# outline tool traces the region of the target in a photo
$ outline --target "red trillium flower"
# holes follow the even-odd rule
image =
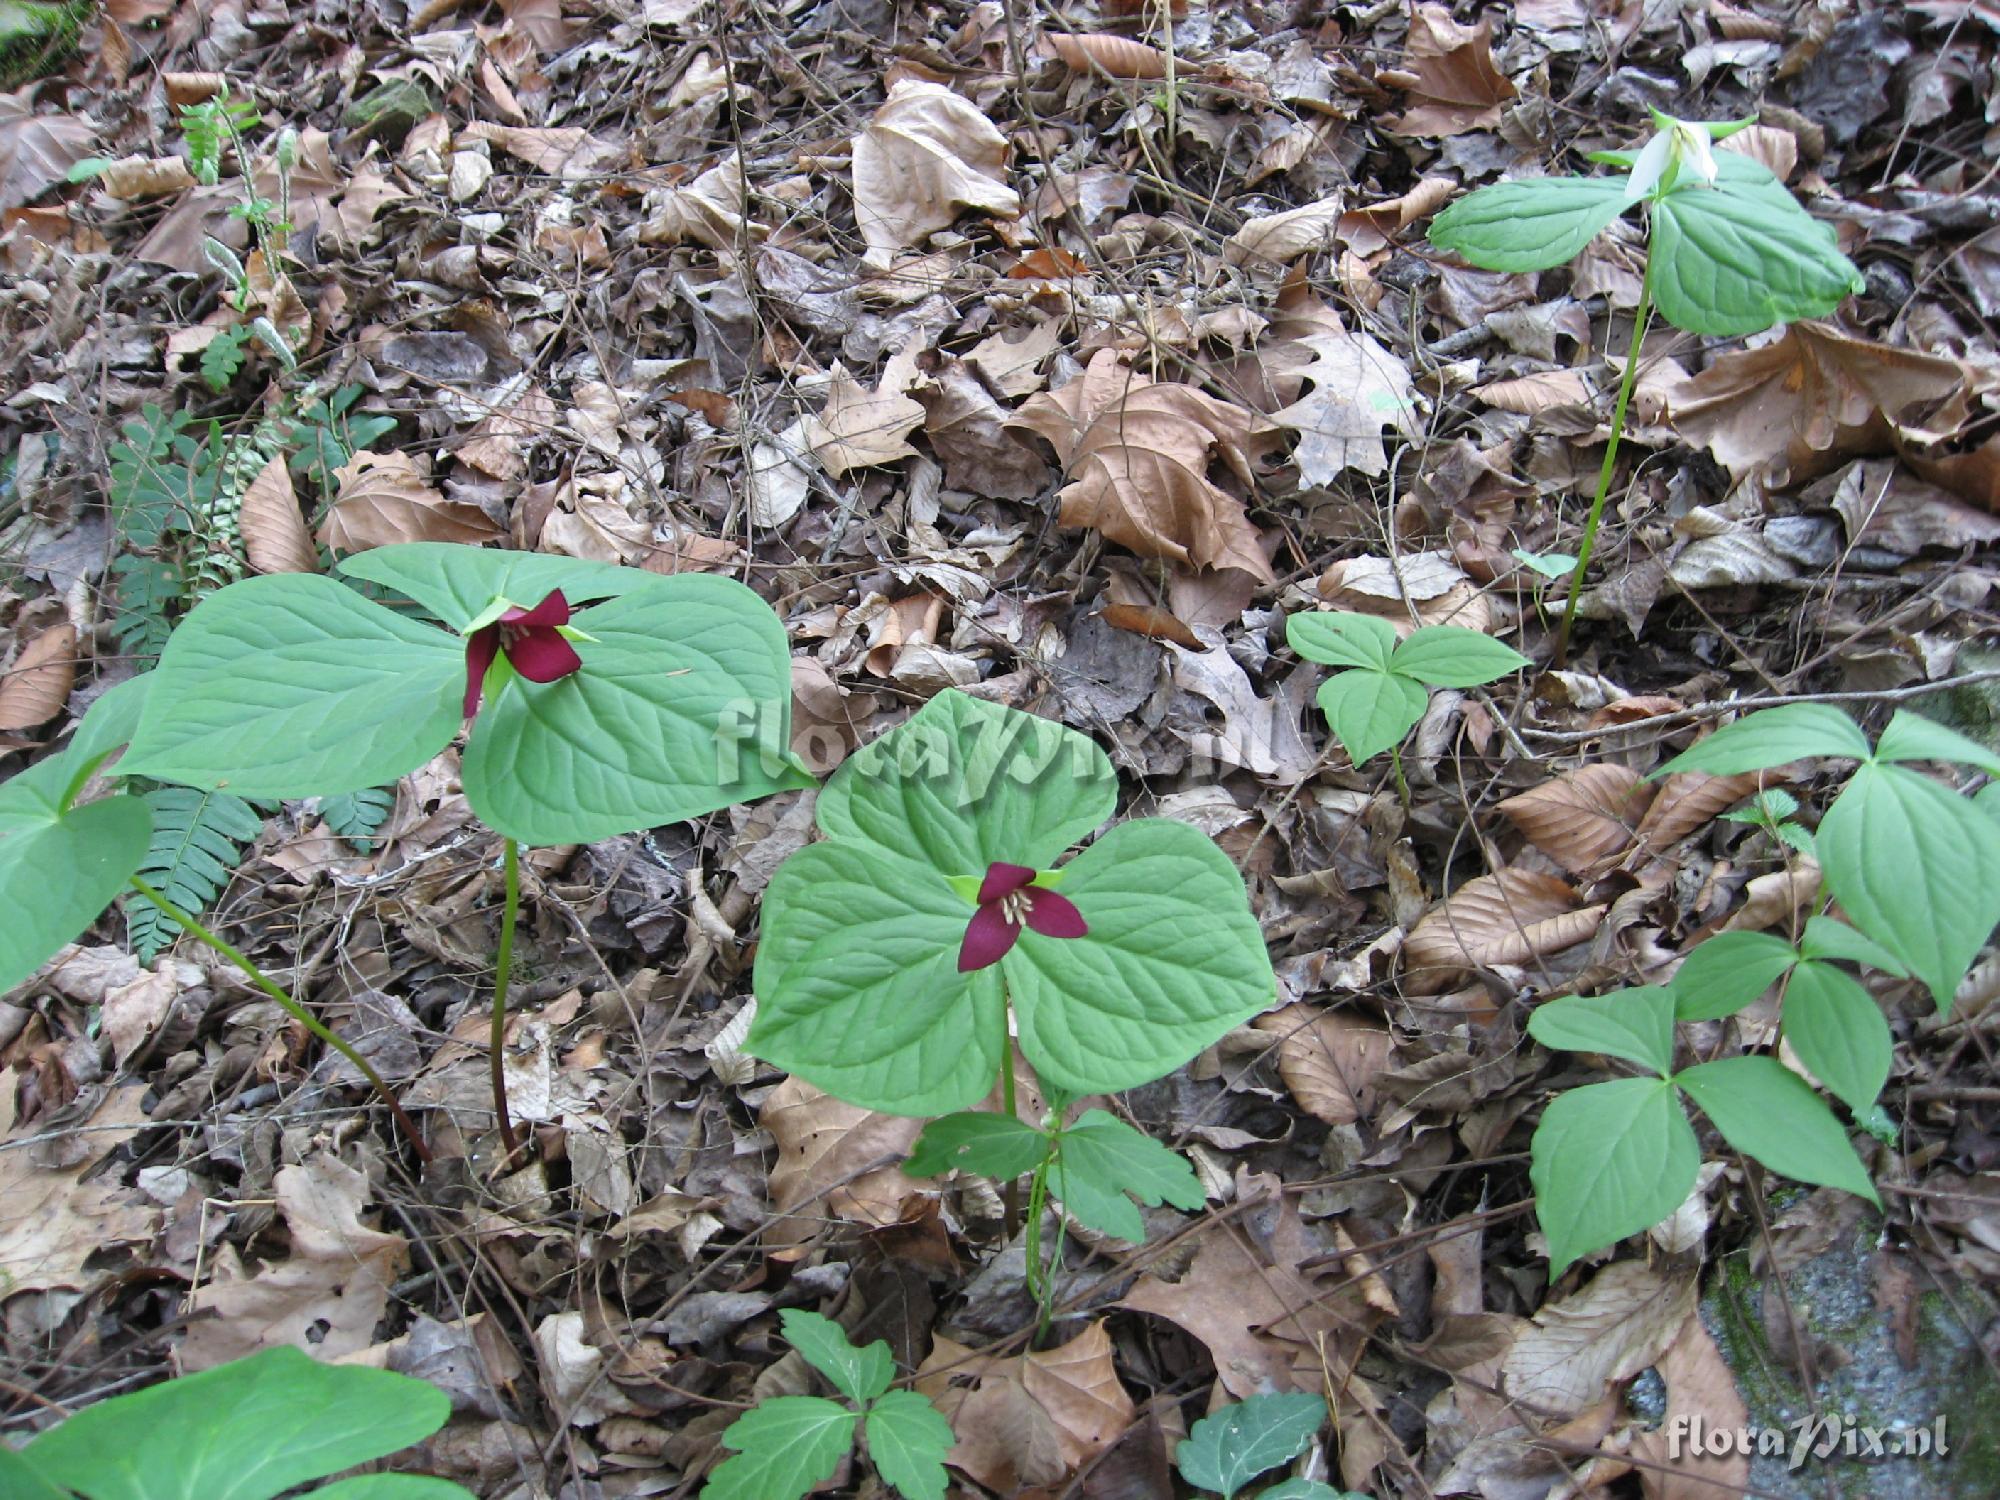
[[[496,621],[473,632],[466,642],[467,684],[462,714],[467,717],[475,715],[479,707],[484,678],[497,653],[504,652],[510,664],[522,677],[537,683],[553,682],[579,669],[582,659],[557,627],[568,624],[572,612],[561,589],[552,591],[533,609],[509,608]]]
[[[1031,885],[1037,872],[1030,868],[1003,862],[991,862],[977,894],[977,910],[969,922],[956,965],[961,974],[996,964],[1017,942],[1023,925],[1046,937],[1071,938],[1086,935],[1087,927],[1075,904],[1054,890]]]

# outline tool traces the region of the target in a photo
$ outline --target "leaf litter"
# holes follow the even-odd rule
[[[469,818],[452,753],[385,795],[386,816],[351,840],[313,804],[265,808],[215,920],[408,1086],[440,1158],[418,1175],[363,1091],[258,995],[182,953],[140,970],[115,919],[0,1004],[0,1346],[12,1438],[66,1403],[280,1343],[425,1374],[457,1410],[419,1461],[490,1496],[692,1494],[742,1403],[807,1387],[775,1338],[781,1309],[810,1306],[875,1339],[955,1423],[963,1493],[1168,1495],[1165,1455],[1214,1404],[1278,1388],[1326,1393],[1335,1424],[1316,1473],[1379,1496],[1575,1493],[1633,1474],[1647,1494],[1682,1497],[1794,1482],[1732,1457],[1677,1458],[1663,1423],[1769,1421],[1717,1290],[1747,1277],[1782,1331],[1794,1272],[1845,1232],[1819,1193],[1793,1206],[1725,1156],[1668,1225],[1547,1286],[1524,1171],[1527,1134],[1569,1065],[1522,1034],[1537,1000],[1661,980],[1712,930],[1791,931],[1810,870],[1725,813],[1766,785],[1813,804],[1816,779],[1648,774],[1744,700],[1896,691],[1991,742],[2000,455],[1988,90],[2000,40],[1977,7],[1352,6],[1309,19],[1223,6],[738,8],[700,0],[343,10],[289,31],[273,11],[110,3],[67,72],[0,99],[0,332],[20,376],[0,418],[0,743],[18,772],[133,665],[117,622],[149,598],[170,617],[215,583],[405,539],[472,541],[743,578],[775,604],[794,638],[795,748],[822,775],[949,683],[1072,723],[1112,750],[1129,804],[1201,826],[1240,864],[1280,975],[1280,1007],[1119,1107],[1195,1160],[1208,1210],[1149,1209],[1144,1247],[1073,1237],[1054,1336],[1041,1348],[994,1184],[899,1173],[914,1124],[845,1107],[741,1054],[761,887],[811,827],[810,792],[589,848],[533,851],[508,1067],[534,1163],[495,1174],[481,1013],[498,917],[496,850]],[[1282,618],[1322,606],[1484,630],[1536,655],[1564,586],[1521,560],[1573,554],[1639,292],[1639,259],[1617,229],[1570,271],[1492,276],[1436,256],[1422,229],[1461,190],[1643,139],[1648,111],[1762,122],[1729,141],[1786,179],[1868,275],[1838,319],[1720,344],[1671,335],[1650,346],[1570,668],[1433,697],[1392,779],[1329,748]],[[169,107],[211,96],[219,76],[298,136],[289,303],[260,261],[260,296],[307,334],[313,396],[351,386],[377,434],[310,467],[244,448],[225,517],[138,547],[106,503],[107,438],[151,403],[249,439],[287,381],[262,352],[219,394],[175,358],[216,303],[206,234],[246,254],[237,185],[277,186],[266,137],[213,188],[188,175]],[[1939,1022],[1905,983],[1877,992],[1897,1040],[1884,1240],[1902,1257],[1871,1293],[1906,1348],[1921,1285],[1947,1288],[1975,1377],[1989,1382],[1996,1230],[1988,960],[1966,1019]],[[1781,1334],[1764,1357],[1825,1396],[1824,1342]],[[1707,1058],[1769,1044],[1759,1011],[1697,1031]],[[413,111],[360,128],[349,106],[382,84]]]

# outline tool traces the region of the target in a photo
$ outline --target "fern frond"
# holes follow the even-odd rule
[[[117,609],[113,627],[125,654],[135,657],[156,658],[164,648],[172,627],[171,608],[184,596],[184,584],[178,569],[167,559],[143,556],[122,556],[113,561],[112,570],[117,579]]]
[[[165,785],[144,794],[153,818],[153,841],[138,874],[176,906],[197,915],[215,899],[242,856],[242,845],[260,832],[265,816],[252,804],[231,794]],[[133,895],[126,911],[132,948],[143,963],[148,963],[178,935],[178,924],[147,898]]]
[[[321,798],[318,811],[332,833],[358,847],[370,842],[393,808],[396,788],[391,786],[367,789]]]

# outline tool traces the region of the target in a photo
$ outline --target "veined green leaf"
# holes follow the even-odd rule
[[[1323,1397],[1308,1392],[1259,1394],[1229,1405],[1194,1423],[1188,1437],[1175,1446],[1175,1463],[1186,1482],[1229,1500],[1257,1476],[1304,1453],[1326,1420],[1327,1410]]]
[[[1653,771],[1648,780],[1679,772],[1700,771],[1715,775],[1730,775],[1782,766],[1794,761],[1822,757],[1868,760],[1871,752],[1866,737],[1845,712],[1826,704],[1791,704],[1754,712],[1721,728]]]
[[[853,1345],[840,1325],[820,1314],[800,1309],[787,1309],[779,1314],[784,1336],[811,1366],[821,1372],[841,1393],[857,1403],[870,1402],[887,1390],[895,1375],[894,1359],[887,1342],[879,1339],[860,1349]]]
[[[1433,246],[1459,254],[1469,263],[1490,270],[1519,273],[1547,269],[1570,261],[1630,205],[1622,178],[1549,177],[1500,183],[1479,189],[1447,206],[1433,221],[1428,233]]]
[[[1888,1025],[1873,997],[1856,979],[1827,963],[1805,961],[1793,970],[1784,1002],[1782,1029],[1798,1058],[1827,1089],[1849,1106],[1859,1120],[1875,1105],[1893,1062],[1893,1042]]]
[[[1936,721],[1909,709],[1898,708],[1876,743],[1876,759],[1884,763],[1917,760],[1971,765],[1993,776],[2000,776],[2000,757],[1987,747]]]
[[[1533,665],[1527,656],[1482,632],[1459,626],[1439,625],[1420,627],[1393,649],[1389,669],[1435,687],[1464,688],[1479,686]]]
[[[1864,1168],[1831,1110],[1802,1079],[1770,1057],[1739,1056],[1697,1065],[1676,1075],[1674,1082],[1690,1096],[1732,1146],[1762,1162],[1768,1168],[1799,1181],[1844,1189],[1879,1205],[1880,1200]]]
[[[1798,961],[1798,953],[1791,945],[1769,933],[1732,931],[1714,934],[1694,947],[1674,975],[1670,987],[1675,1000],[1677,1019],[1685,1021],[1715,1019],[1732,1014],[1754,1001]]]
[[[943,1461],[957,1440],[948,1422],[922,1394],[913,1390],[898,1390],[885,1393],[868,1411],[863,1425],[870,1457],[881,1477],[907,1500],[944,1500],[948,1480]]]
[[[820,1397],[787,1396],[764,1400],[736,1420],[722,1433],[721,1444],[738,1452],[713,1470],[703,1491],[704,1500],[797,1500],[817,1485],[830,1478],[851,1447],[859,1416],[836,1402]]]
[[[3,790],[11,794],[0,805],[0,924],[0,994],[13,988],[93,922],[125,886],[147,851],[152,824],[144,803],[134,797],[116,796],[60,812],[56,800],[67,780],[65,760],[57,757],[34,768],[52,767],[53,772],[14,790],[33,771],[11,779]]]
[[[1597,996],[1571,996],[1545,1002],[1537,1007],[1528,1020],[1528,1033],[1545,1046],[1564,1050],[1602,1053],[1632,1061],[1663,1076],[1671,1073],[1673,1060],[1674,995],[1665,988],[1644,985]]]
[[[1047,1134],[1016,1118],[984,1112],[961,1112],[934,1119],[924,1128],[901,1170],[913,1177],[931,1177],[955,1169],[1009,1181],[1035,1169],[1051,1149]]]
[[[1152,1207],[1164,1202],[1189,1211],[1203,1207],[1207,1196],[1189,1161],[1104,1110],[1092,1109],[1058,1134],[1055,1187],[1071,1217],[1084,1226],[1137,1244],[1145,1239],[1144,1223],[1127,1194]]]
[[[1391,658],[1397,646],[1397,634],[1388,621],[1375,616],[1354,612],[1323,611],[1294,613],[1286,619],[1287,642],[1298,656],[1321,664],[1372,669],[1383,672],[1391,671]]]
[[[1334,675],[1321,685],[1316,698],[1353,764],[1358,767],[1380,752],[1397,746],[1421,718],[1429,700],[1423,685],[1400,674],[1359,668]]]
[[[533,608],[552,590],[561,589],[573,608],[590,600],[610,598],[660,583],[662,575],[548,553],[494,550],[455,544],[416,542],[379,547],[339,560],[339,572],[386,586],[422,605],[452,630],[461,632],[496,599],[505,598],[522,607]]]
[[[1552,1281],[1577,1258],[1656,1224],[1680,1207],[1694,1183],[1700,1163],[1699,1145],[1668,1081],[1636,1077],[1577,1087],[1549,1101],[1532,1141],[1531,1181],[1535,1190],[1537,1215],[1549,1244]]]

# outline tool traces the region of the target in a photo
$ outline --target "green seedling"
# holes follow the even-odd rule
[[[1229,1405],[1196,1422],[1175,1450],[1175,1463],[1187,1483],[1231,1500],[1254,1478],[1305,1453],[1326,1421],[1327,1408],[1322,1396],[1309,1393],[1274,1393],[1255,1396]],[[1354,1492],[1340,1491],[1318,1481],[1292,1478],[1259,1492],[1258,1500],[1367,1500]]]

